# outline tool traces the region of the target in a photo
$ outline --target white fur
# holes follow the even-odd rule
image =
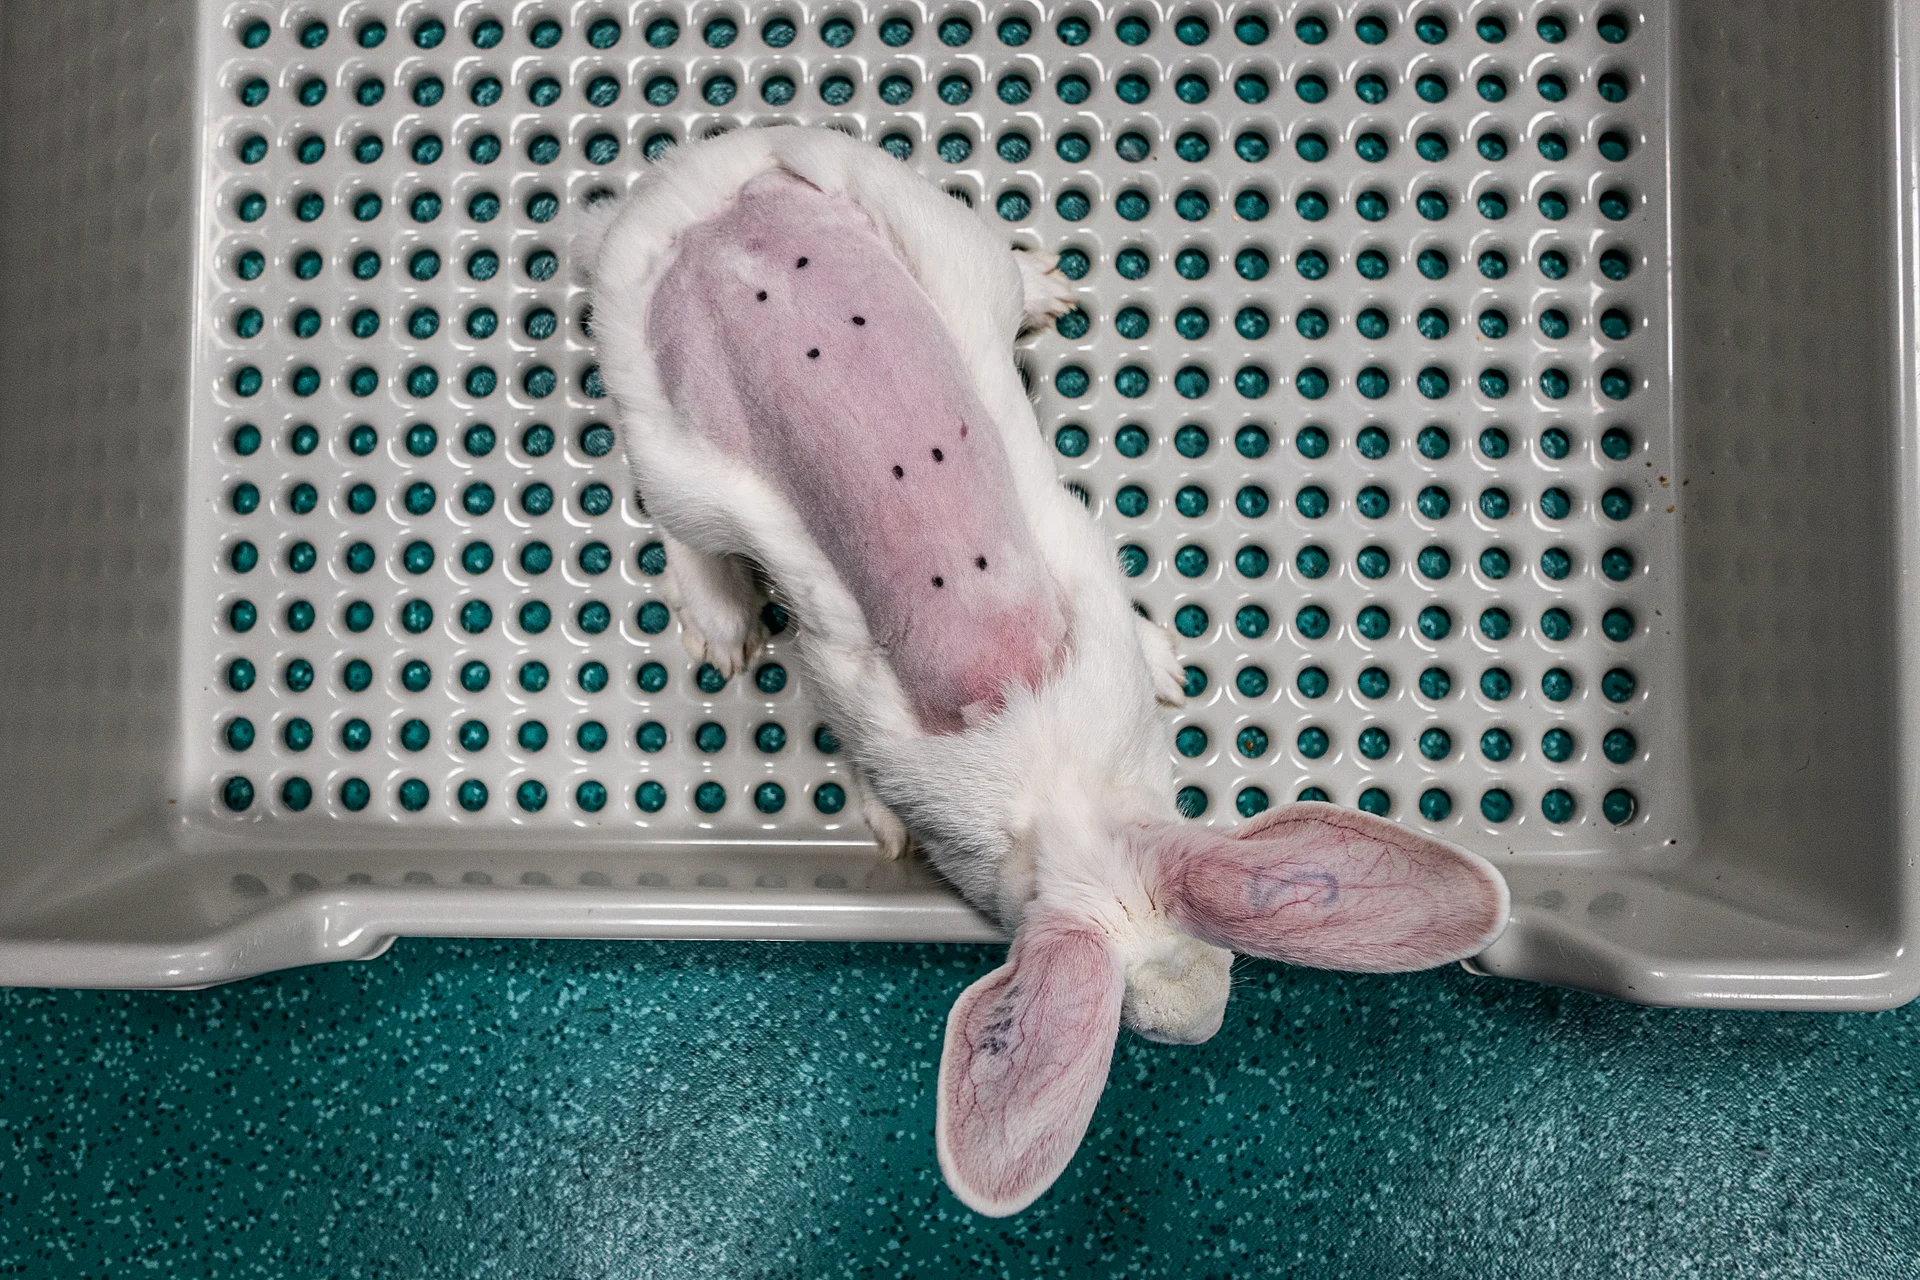
[[[915,846],[913,839],[900,818],[882,802],[856,765],[849,772],[849,790],[872,834],[881,855],[890,860],[904,859]]]
[[[861,804],[888,854],[904,852],[907,831],[966,898],[1012,929],[1036,902],[1094,921],[1114,940],[1128,971],[1127,1022],[1156,1039],[1205,1039],[1221,1022],[1229,954],[1180,934],[1152,900],[1150,873],[1115,835],[1130,823],[1178,818],[1156,697],[1178,699],[1180,669],[1164,630],[1142,626],[1127,597],[1108,541],[1059,481],[1009,351],[1019,329],[1071,306],[1070,287],[1045,255],[1009,251],[978,218],[891,158],[830,130],[748,129],[669,153],[625,203],[599,251],[592,302],[602,376],[615,403],[634,480],[652,515],[681,544],[668,553],[684,622],[702,631],[699,652],[745,663],[739,615],[729,615],[713,582],[738,582],[726,558],[756,563],[791,614],[799,666],[877,805]],[[1022,509],[1070,610],[1072,640],[1062,667],[1037,691],[1014,688],[1002,713],[959,734],[924,736],[855,601],[796,513],[769,481],[721,452],[669,405],[644,335],[649,305],[680,231],[717,214],[744,182],[779,167],[857,205],[937,308],[1004,442]]]
[[[1022,277],[1023,295],[1022,328],[1037,327],[1046,320],[1063,315],[1072,310],[1075,304],[1071,283],[1055,270],[1058,262],[1058,255],[1043,251],[1015,248],[1014,256]]]
[[[760,614],[765,600],[753,580],[751,566],[737,556],[713,555],[690,546],[662,531],[662,543],[667,555],[666,596],[680,619],[683,644],[696,660],[709,663],[730,679],[745,669],[767,638]]]
[[[1156,698],[1165,705],[1182,706],[1186,700],[1184,667],[1174,649],[1171,637],[1165,628],[1136,613],[1136,624],[1142,647],[1153,673]]]

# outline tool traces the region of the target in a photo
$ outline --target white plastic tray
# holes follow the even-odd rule
[[[719,686],[685,657],[595,383],[569,241],[585,199],[635,182],[658,147],[768,121],[831,124],[895,152],[1021,243],[1065,253],[1085,307],[1020,352],[1063,474],[1099,512],[1142,605],[1179,629],[1195,697],[1166,727],[1191,811],[1222,824],[1301,794],[1379,809],[1498,858],[1515,886],[1516,925],[1482,966],[1654,1000],[1876,1005],[1912,994],[1895,793],[1894,497],[1893,200],[1886,22],[1850,12],[1818,51],[1720,5],[1625,4],[618,5],[450,3],[102,7],[68,26],[5,12],[9,172],[46,174],[7,193],[3,476],[8,535],[5,742],[17,794],[0,832],[0,981],[181,986],[382,949],[396,934],[984,938],[992,931],[921,867],[878,862],[778,638],[754,675]],[[1881,87],[1839,111],[1814,72],[1853,49],[1846,75]],[[1790,194],[1815,182],[1881,193],[1812,217]],[[1751,114],[1761,113],[1801,166],[1756,165]]]

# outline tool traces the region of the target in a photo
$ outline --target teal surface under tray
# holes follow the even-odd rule
[[[67,1280],[142,1273],[254,1278],[459,1276],[634,1280],[1140,1276],[1180,1280],[1347,1277],[1357,1280],[1664,1280],[1675,1276],[1906,1279],[1920,1269],[1914,1168],[1920,1164],[1920,1010],[1834,1017],[1636,1008],[1584,995],[1443,973],[1374,979],[1244,964],[1223,1031],[1205,1046],[1159,1046],[1125,1034],[1083,1150],[1048,1196],[1014,1220],[975,1217],[942,1187],[931,1146],[934,1070],[946,1011],[963,986],[998,963],[998,948],[963,946],[405,942],[376,964],[308,969],[194,994],[0,991],[0,1273]]]

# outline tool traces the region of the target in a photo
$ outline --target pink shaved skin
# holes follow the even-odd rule
[[[1009,461],[951,337],[929,299],[857,207],[783,172],[748,183],[724,212],[684,233],[653,297],[646,333],[678,416],[780,488],[852,594],[927,733],[955,733],[1001,709],[1009,683],[1039,687],[1068,631],[1063,603],[1018,506]]]
[[[1156,826],[1146,838],[1158,846],[1161,899],[1172,918],[1192,936],[1227,949],[1305,966],[1375,972],[1402,971],[1436,966],[1479,953],[1503,927],[1506,905],[1502,882],[1486,863],[1453,846],[1364,813],[1308,802],[1281,807],[1231,834],[1175,825]]]
[[[994,1217],[1018,1212],[1043,1193],[1066,1167],[1083,1138],[1103,1090],[1117,1036],[1124,989],[1123,965],[1115,947],[1098,929],[1059,917],[1036,916],[1023,923],[1004,965],[968,987],[949,1014],[937,1088],[936,1144],[940,1167],[950,1187],[969,1208]]]

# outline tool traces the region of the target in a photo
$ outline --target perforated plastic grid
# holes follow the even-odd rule
[[[722,687],[687,660],[662,597],[657,546],[622,485],[566,253],[571,215],[595,191],[623,189],[661,147],[745,123],[833,123],[902,157],[1024,242],[1061,251],[1085,303],[1022,353],[1061,469],[1102,515],[1143,607],[1178,629],[1193,699],[1169,732],[1188,811],[1231,820],[1297,794],[1357,803],[1488,848],[1659,844],[1683,820],[1672,740],[1670,428],[1664,372],[1663,13],[1619,6],[1471,4],[775,6],[431,3],[389,8],[210,4],[205,14],[207,155],[191,553],[188,760],[203,820],[290,822],[314,840],[358,822],[571,825],[800,839],[859,831],[833,757],[776,642],[756,672]]]

